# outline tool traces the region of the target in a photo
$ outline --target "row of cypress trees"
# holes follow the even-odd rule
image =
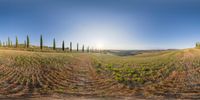
[[[196,48],[200,48],[200,42],[197,42],[196,44]]]
[[[11,42],[10,37],[8,37],[8,41],[6,43],[1,41],[0,39],[0,47],[13,47],[12,40]],[[28,35],[27,34],[26,39],[24,42],[24,48],[29,48],[30,46],[30,39]],[[42,50],[44,46],[43,45],[43,38],[41,34],[40,37],[40,49]],[[15,41],[15,46],[14,47],[18,48],[19,47],[19,43],[17,35]],[[52,46],[53,50],[56,50],[56,41],[54,37],[53,42],[53,48]],[[65,42],[63,39],[62,44],[62,49],[64,52],[66,48],[65,47]],[[73,51],[72,44],[72,42],[70,42],[70,47],[66,49],[69,49],[71,53]],[[78,53],[79,51],[79,43],[77,43],[76,50]],[[85,52],[85,47],[83,44],[82,49],[82,50],[80,51]],[[90,52],[90,49],[88,45],[87,50],[87,52]]]

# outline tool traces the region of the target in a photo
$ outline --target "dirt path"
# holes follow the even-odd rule
[[[91,59],[89,56],[82,55],[77,58],[79,62],[75,62],[74,68],[73,72],[74,72],[73,76],[74,78],[77,82],[72,85],[76,86],[75,93],[76,94],[80,95],[101,96],[120,96],[129,95],[134,91],[132,91],[125,87],[121,84],[120,84],[116,81],[112,79],[112,78],[105,75],[103,75],[97,74],[96,69],[92,66]]]

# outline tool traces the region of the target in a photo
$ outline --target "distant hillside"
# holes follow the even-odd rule
[[[149,53],[156,52],[167,51],[172,50],[172,51],[176,49],[169,49],[167,50],[109,50],[107,51],[108,53],[120,56],[125,56],[136,55],[144,53]]]

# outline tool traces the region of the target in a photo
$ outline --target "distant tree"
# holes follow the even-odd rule
[[[196,44],[196,48],[199,48],[200,46],[200,42],[197,42]]]
[[[8,37],[8,41],[7,46],[10,47],[10,37]]]
[[[40,48],[42,51],[43,47],[43,39],[41,34],[40,36]]]
[[[2,43],[0,39],[0,47],[2,47]]]
[[[84,44],[82,47],[82,52],[84,52]]]
[[[62,49],[64,52],[65,48],[65,43],[63,39],[62,45]]]
[[[5,47],[5,42],[3,42],[3,46]]]
[[[28,47],[27,46],[27,42],[25,40],[24,42],[24,48]]]
[[[17,49],[18,45],[18,37],[16,35],[16,45],[15,45]]]
[[[70,52],[72,52],[72,42],[70,42]]]
[[[77,53],[79,50],[79,44],[77,42]]]
[[[28,49],[30,45],[30,40],[28,34],[27,36],[27,40],[26,43],[27,41],[26,45]]]
[[[54,37],[53,42],[53,50],[57,49],[56,48],[56,42]]]
[[[200,47],[200,42],[198,42],[197,45],[197,47]]]
[[[13,45],[11,40],[10,43],[11,48]]]
[[[89,45],[87,48],[87,52],[89,52]]]
[[[6,41],[6,46],[5,44],[6,48],[8,45],[8,41]]]

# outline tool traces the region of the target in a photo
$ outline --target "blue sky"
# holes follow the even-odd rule
[[[104,49],[161,49],[184,48],[189,48],[194,47],[195,42],[200,41],[200,1],[196,0],[126,0],[0,0],[0,40],[5,41],[9,35],[13,41],[16,35],[22,44],[25,39],[27,34],[30,35],[31,43],[35,45],[39,45],[39,38],[40,34],[43,34],[45,45],[51,46],[53,38],[56,38],[57,45],[61,47],[61,41],[65,40],[67,47],[70,42],[84,44],[93,47],[97,47],[102,44]]]

